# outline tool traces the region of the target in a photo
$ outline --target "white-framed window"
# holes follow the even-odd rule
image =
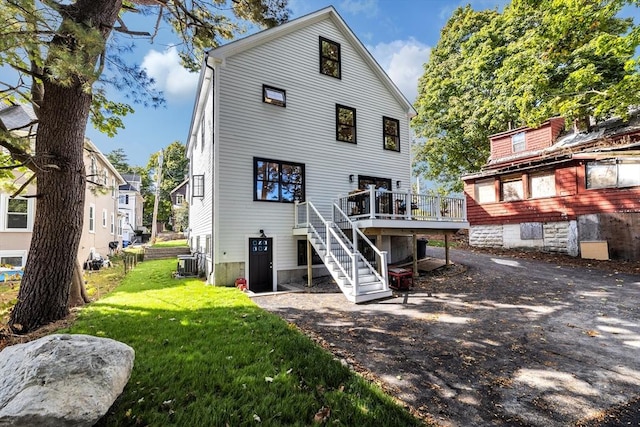
[[[102,211],[102,227],[105,228],[107,227],[107,211],[108,210],[104,209]]]
[[[529,186],[530,198],[537,198],[552,197],[556,195],[555,179],[555,175],[554,171],[537,174],[529,176]]]
[[[118,229],[117,234],[118,236],[122,236],[123,224],[123,218],[121,218],[118,222]]]
[[[184,202],[184,195],[182,194],[176,194],[176,205],[182,205]]]
[[[113,212],[112,212],[110,216],[110,234],[113,235],[114,235],[115,231],[115,216]]]
[[[612,160],[593,161],[586,163],[586,189],[608,188],[640,186],[640,162],[636,160],[630,160],[626,161],[611,159]]]
[[[524,191],[523,182],[521,176],[516,178],[505,178],[501,183],[501,201],[515,201],[524,199]]]
[[[204,196],[204,175],[195,175],[192,177],[193,185],[193,190],[192,197],[203,198]]]
[[[16,232],[25,232],[32,231],[33,227],[34,213],[34,200],[20,197],[11,198],[7,195],[0,195],[0,210],[1,214],[0,223],[0,230]]]
[[[495,188],[494,179],[479,181],[475,183],[475,197],[476,201],[480,204],[489,203],[496,203],[496,193]]]
[[[95,205],[90,203],[89,208],[89,216],[88,229],[90,233],[94,233],[95,231]]]
[[[113,199],[115,199],[117,195],[117,193],[116,182],[114,178],[112,178],[111,183],[111,195]]]
[[[526,147],[525,140],[525,132],[520,132],[515,134],[511,136],[512,144],[512,152],[515,153],[519,152],[524,151]]]
[[[8,251],[0,251],[0,265],[11,265],[12,267],[21,268],[25,266],[27,255],[27,250],[10,250]]]

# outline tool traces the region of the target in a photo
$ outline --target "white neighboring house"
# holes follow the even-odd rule
[[[136,230],[142,229],[144,199],[141,194],[142,180],[140,175],[136,174],[123,174],[122,176],[126,182],[119,187],[119,198],[118,207],[120,214],[120,226],[123,241],[133,242],[136,235]]]
[[[416,112],[332,6],[209,51],[203,64],[186,151],[190,162],[189,225],[191,250],[204,256],[208,283],[232,286],[237,278],[245,278],[253,292],[274,291],[279,285],[301,281],[308,273],[331,273],[349,300],[358,302],[390,296],[387,265],[415,254],[416,234],[430,230],[456,231],[467,226],[462,199],[438,201],[442,204],[457,204],[456,216],[434,213],[435,200],[407,193],[411,180],[411,144],[409,122]],[[307,267],[308,240],[319,256],[312,258],[313,269]]]
[[[109,252],[109,242],[120,242],[121,239],[118,232],[118,186],[125,181],[107,159],[90,140],[86,139],[84,153],[85,170],[88,182],[85,195],[84,224],[78,252],[78,260],[81,265],[87,260],[92,252],[107,256]],[[0,191],[0,264],[9,264],[18,268],[24,267],[30,244],[37,202],[35,198],[27,196],[36,194],[36,185],[30,183],[20,195],[12,198],[12,194]],[[0,126],[16,135],[33,139],[37,131],[36,117],[29,105],[15,105],[0,109]],[[16,182],[18,186],[27,181],[18,172]]]

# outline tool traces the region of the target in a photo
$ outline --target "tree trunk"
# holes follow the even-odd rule
[[[76,258],[73,275],[70,287],[69,307],[71,308],[81,306],[86,303],[91,302],[86,291],[82,270],[82,267]]]
[[[93,83],[87,76],[77,75],[70,76],[70,82],[62,83],[49,74],[43,81],[44,95],[39,113],[35,160],[37,167],[37,206],[30,248],[18,297],[18,301],[11,314],[9,326],[14,333],[27,333],[47,324],[64,318],[68,315],[70,287],[83,225],[86,180],[83,159],[84,136],[92,98],[90,88]],[[86,46],[76,42],[74,35],[67,30],[69,20],[86,25],[91,24],[101,33],[104,42],[108,37],[121,6],[122,0],[80,0],[73,4],[69,4],[58,33],[52,40],[49,54],[55,46],[62,46],[77,55],[85,54],[86,63],[90,68],[96,64],[101,52],[96,51],[85,53]],[[45,70],[53,64],[45,63]]]

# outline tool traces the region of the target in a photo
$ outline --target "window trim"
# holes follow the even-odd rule
[[[91,233],[95,233],[95,204],[91,203],[89,205],[89,210],[88,214],[89,218],[88,227],[88,232]]]
[[[2,195],[2,199],[0,205],[2,209],[2,218],[0,222],[2,226],[1,230],[8,232],[30,232],[33,230],[34,212],[34,204],[33,199],[22,197],[16,197],[12,198],[7,195]],[[27,209],[26,213],[18,212],[10,212],[15,215],[18,214],[26,216],[26,228],[9,228],[9,204],[11,200],[25,200],[27,204]]]
[[[555,197],[557,194],[556,183],[555,170],[549,170],[540,172],[533,173],[528,175],[528,194],[526,195],[528,199],[538,199]],[[533,191],[535,187],[533,184],[533,180],[537,178],[541,178],[542,177],[553,177],[553,194],[547,195],[533,195]]]
[[[336,104],[335,114],[336,128],[336,140],[339,141],[348,143],[357,144],[357,121],[356,108],[346,106],[340,104]],[[342,123],[340,121],[340,109],[350,110],[353,114],[353,125]],[[352,129],[353,141],[349,141],[341,138],[340,126],[347,126]]]
[[[481,204],[487,204],[494,203],[498,202],[498,197],[495,190],[495,178],[485,179],[479,180],[474,183],[474,196],[476,203]],[[493,197],[491,201],[484,201],[480,199],[480,188],[486,187],[485,186],[492,189]]]
[[[103,209],[102,212],[102,227],[105,228],[107,227],[107,209]]]
[[[500,180],[500,202],[516,202],[526,200],[526,196],[524,193],[524,183],[521,175],[516,176],[512,175],[507,177],[502,177]],[[504,185],[509,183],[513,183],[515,182],[519,182],[521,191],[520,198],[516,199],[505,199],[504,194]]]
[[[15,266],[15,265],[12,267],[19,268],[24,268],[26,264],[27,256],[27,251],[25,250],[3,250],[1,251],[0,252],[0,260],[1,262],[1,258],[15,258],[20,257],[21,259],[21,265],[19,266]]]
[[[319,70],[320,74],[326,75],[337,79],[341,79],[341,69],[342,71],[341,62],[341,47],[340,43],[331,40],[323,37],[319,35]],[[337,59],[331,58],[323,54],[323,42],[325,42],[336,46],[337,50]],[[323,64],[325,60],[328,61],[335,62],[337,65],[337,75],[329,74],[323,71]]]
[[[400,142],[400,120],[392,118],[387,116],[383,116],[383,147],[385,150],[399,152],[401,151]],[[397,134],[387,134],[387,121],[394,122],[396,126]],[[396,149],[392,148],[388,148],[387,143],[387,137],[391,137],[395,138]]]
[[[263,95],[263,103],[281,107],[286,108],[286,90],[274,87],[269,85],[264,84],[262,85],[263,89],[262,91]],[[278,99],[274,98],[268,94],[269,91],[279,93],[282,95],[282,101]]]
[[[584,168],[585,182],[585,189],[590,190],[615,189],[618,188],[631,188],[639,186],[640,184],[621,185],[620,169],[620,165],[629,164],[635,165],[640,164],[640,162],[634,161],[626,161],[616,158],[617,159],[594,160],[585,162]],[[611,185],[606,185],[594,186],[589,172],[590,167],[597,167],[600,166],[615,167],[615,184]]]
[[[193,175],[192,197],[195,198],[204,198],[205,189],[204,186],[204,174],[201,174],[197,175]]]
[[[299,201],[304,201],[305,199],[306,185],[305,164],[296,162],[255,157],[253,159],[253,200],[260,202],[285,203],[293,203],[296,201],[294,195],[294,200],[283,200],[282,195],[282,165],[286,165],[300,167],[301,169],[302,182],[300,186],[301,188]],[[258,187],[258,162],[273,163],[278,163],[278,200],[265,200],[257,197]]]
[[[115,216],[114,212],[111,212],[110,219],[110,234],[113,235],[115,234]]]

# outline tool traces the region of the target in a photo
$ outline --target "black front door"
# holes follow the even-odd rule
[[[272,247],[273,239],[266,237],[262,238],[249,238],[249,281],[248,288],[254,292],[269,292],[273,291],[273,262]]]

